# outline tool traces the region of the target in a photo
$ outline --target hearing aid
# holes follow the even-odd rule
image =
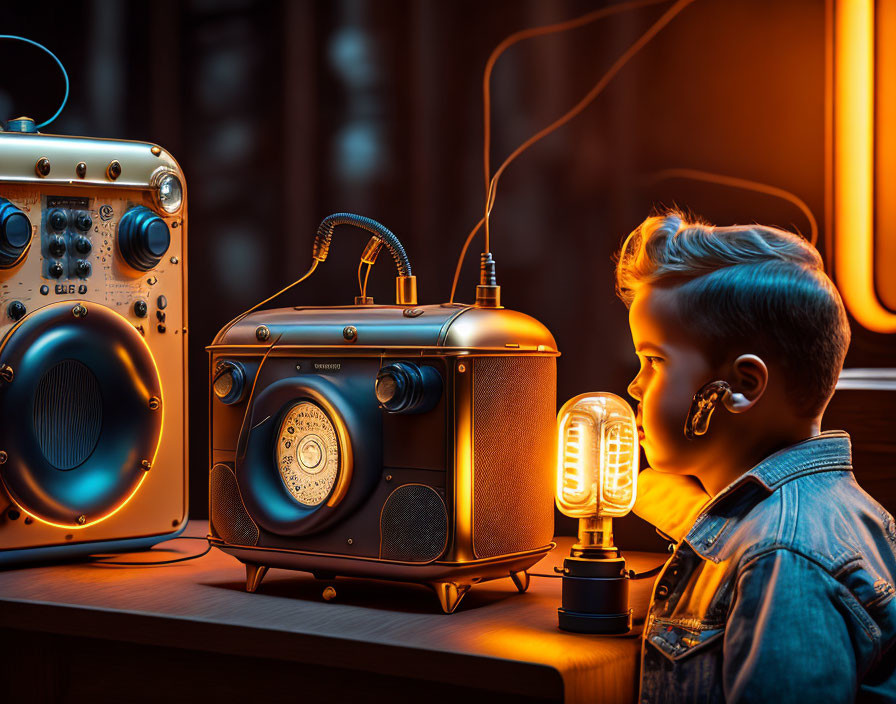
[[[708,383],[701,387],[694,395],[684,426],[684,434],[691,441],[707,432],[712,415],[716,407],[721,402],[723,403],[731,397],[731,387],[726,381],[717,380]]]

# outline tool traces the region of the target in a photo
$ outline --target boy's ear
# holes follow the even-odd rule
[[[762,396],[767,386],[768,380],[768,368],[761,358],[753,354],[746,354],[739,356],[732,364],[731,393],[726,395],[723,401],[726,408],[733,413],[742,413],[753,407]]]

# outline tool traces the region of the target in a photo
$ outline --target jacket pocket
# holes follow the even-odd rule
[[[646,642],[655,648],[666,657],[674,662],[680,662],[700,653],[711,649],[721,643],[725,631],[723,624],[703,624],[689,621],[685,623],[672,620],[654,619],[646,636]]]
[[[644,655],[642,662],[642,698],[652,704],[680,703],[697,704],[714,704],[725,702],[722,687],[722,646],[724,635],[724,624],[656,619],[651,624],[645,636]]]

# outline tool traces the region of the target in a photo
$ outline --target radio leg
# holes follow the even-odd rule
[[[258,588],[269,567],[265,566],[247,563],[246,566],[246,588],[247,592],[254,593]]]
[[[450,614],[454,612],[462,599],[472,585],[468,583],[440,582],[434,582],[429,585],[435,592],[438,597],[443,610],[446,614]]]
[[[524,570],[516,572],[511,572],[510,576],[514,584],[520,593],[526,592],[529,586],[530,581],[530,577],[527,571]]]

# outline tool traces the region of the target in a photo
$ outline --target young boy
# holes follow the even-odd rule
[[[795,702],[896,701],[896,530],[892,517],[857,485],[852,472],[849,436],[841,431],[820,432],[821,419],[841,370],[850,335],[842,300],[823,270],[818,252],[800,237],[774,228],[754,226],[713,228],[673,212],[648,219],[624,242],[617,267],[617,292],[629,308],[631,333],[642,368],[628,389],[638,403],[639,435],[650,467],[640,474],[637,512],[679,543],[655,585],[642,643],[641,702]]]

